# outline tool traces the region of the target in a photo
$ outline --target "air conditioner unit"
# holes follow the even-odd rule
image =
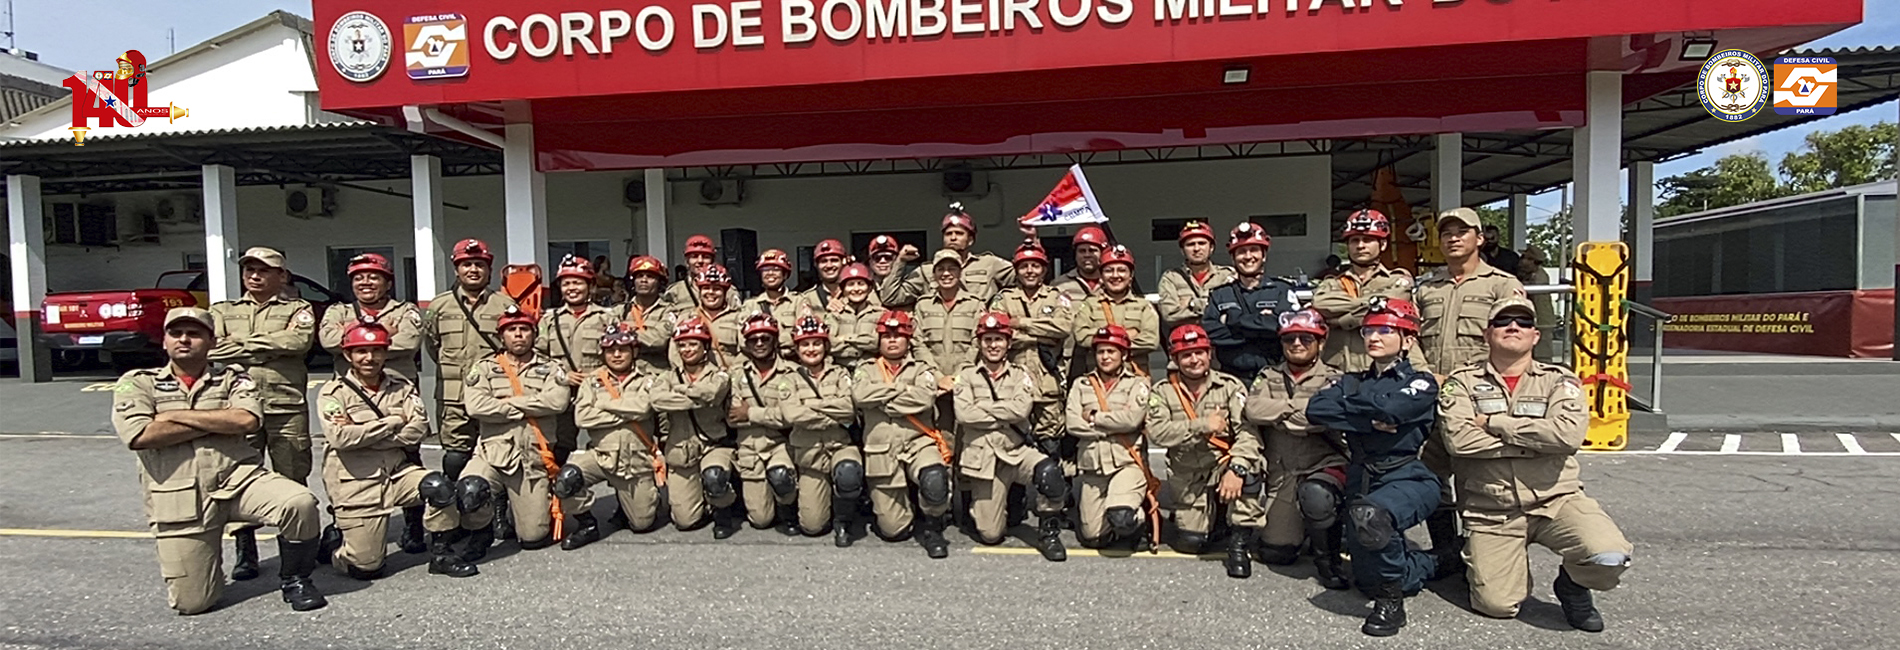
[[[309,219],[315,217],[331,217],[334,209],[334,192],[326,188],[311,186],[288,188],[285,195],[285,209],[288,216],[301,219]]]
[[[196,194],[174,194],[159,199],[155,206],[155,217],[160,224],[167,225],[175,225],[196,223],[201,219],[202,207],[202,198]]]
[[[980,198],[986,196],[989,190],[989,184],[986,171],[959,167],[943,170],[941,177],[941,188],[944,196],[950,198],[960,198],[967,197]]]
[[[627,179],[623,184],[623,204],[628,207],[642,207],[646,200],[646,186],[642,178],[636,177]]]
[[[743,199],[743,183],[738,179],[709,178],[699,182],[698,193],[700,203],[707,205],[720,205],[724,204],[735,205],[740,204]]]

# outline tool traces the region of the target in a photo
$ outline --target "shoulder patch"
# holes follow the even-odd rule
[[[1413,287],[1413,280],[1409,275],[1399,274],[1394,278],[1393,286],[1403,289]]]
[[[1457,378],[1448,378],[1443,384],[1441,388],[1442,394],[1448,396],[1458,396],[1462,390],[1462,383]]]
[[[314,323],[313,311],[310,307],[305,306],[296,313],[293,318],[298,325],[308,326]]]

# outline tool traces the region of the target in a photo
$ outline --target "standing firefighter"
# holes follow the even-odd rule
[[[1204,220],[1188,220],[1178,236],[1178,243],[1185,260],[1185,266],[1164,270],[1159,282],[1159,308],[1166,334],[1183,325],[1198,323],[1206,310],[1211,289],[1233,280],[1236,275],[1234,267],[1212,263],[1211,257],[1216,238],[1213,228]]]
[[[660,490],[667,482],[667,470],[650,401],[657,379],[637,362],[639,343],[636,331],[628,324],[606,324],[601,337],[605,366],[588,375],[577,389],[575,404],[576,421],[588,434],[588,448],[573,455],[557,475],[551,489],[556,498],[581,500],[579,512],[588,512],[593,504],[589,487],[605,480],[612,488],[629,527],[637,532],[648,532],[658,525]],[[563,541],[563,549],[579,548],[587,541],[576,534]]]
[[[1014,256],[1019,286],[1003,291],[993,302],[994,308],[1007,314],[1012,325],[1011,361],[1036,375],[1037,387],[1029,423],[1033,432],[1033,442],[1050,455],[1057,455],[1057,446],[1063,438],[1062,403],[1065,395],[1060,381],[1066,376],[1063,366],[1064,353],[1072,333],[1074,318],[1073,305],[1067,297],[1046,283],[1049,259],[1037,241],[1029,240],[1019,247]]]
[[[833,238],[818,242],[814,250],[813,262],[818,273],[817,281],[810,289],[795,296],[793,300],[796,308],[782,312],[772,312],[781,324],[789,324],[798,316],[835,311],[844,305],[842,271],[852,262],[843,243]],[[789,260],[786,264],[789,274]]]
[[[1269,564],[1285,565],[1296,561],[1302,540],[1312,544],[1317,579],[1328,589],[1346,589],[1349,585],[1340,556],[1342,548],[1342,525],[1339,517],[1340,497],[1345,486],[1347,460],[1344,443],[1336,433],[1309,421],[1305,412],[1312,396],[1338,379],[1341,371],[1320,361],[1320,350],[1330,334],[1320,313],[1311,309],[1283,314],[1279,328],[1285,361],[1266,370],[1256,379],[1252,395],[1247,400],[1244,413],[1247,423],[1263,430],[1267,462],[1266,521],[1261,558]],[[1340,336],[1360,336],[1356,330]]]
[[[805,316],[798,321],[792,331],[799,364],[791,392],[778,405],[780,419],[793,425],[789,446],[798,470],[797,504],[799,528],[809,535],[821,534],[828,523],[832,528],[836,547],[849,547],[853,540],[849,524],[864,493],[865,473],[862,455],[846,428],[855,421],[850,370],[830,361],[829,333],[823,322],[814,316]]]
[[[671,323],[667,322],[665,304],[660,300],[668,278],[665,265],[656,258],[642,255],[630,259],[628,267],[628,282],[631,286],[631,298],[619,307],[617,320],[629,325],[638,345],[636,361],[643,373],[656,374],[668,367],[668,342],[672,332]]]
[[[1485,333],[1489,348],[1487,361],[1457,368],[1446,381],[1439,403],[1462,505],[1463,522],[1472,535],[1466,550],[1472,607],[1484,615],[1512,619],[1529,592],[1528,544],[1542,544],[1564,558],[1552,587],[1570,626],[1597,633],[1605,628],[1590,591],[1616,588],[1634,550],[1598,503],[1583,493],[1575,455],[1585,438],[1589,420],[1579,379],[1566,368],[1535,361],[1532,355],[1540,337],[1533,303],[1515,296],[1498,302],[1490,311]]]
[[[976,230],[973,218],[964,210],[961,203],[952,203],[941,222],[941,231],[944,247],[932,255],[930,267],[910,268],[903,278],[903,288],[894,294],[901,302],[921,300],[930,295],[941,283],[933,279],[933,274],[939,270],[938,265],[948,254],[955,258],[961,286],[980,303],[984,303],[999,292],[1015,283],[1014,270],[1011,264],[988,252],[974,253],[970,250],[976,239]],[[915,247],[904,246],[899,259],[908,265],[922,257]]]
[[[800,313],[823,312],[823,307],[807,308],[801,296],[790,292],[787,282],[793,271],[790,259],[783,250],[769,249],[761,253],[755,265],[763,288],[761,293],[748,299],[742,312],[769,314],[776,323],[784,326],[778,343],[779,353],[789,361],[793,354],[789,326]],[[838,269],[834,269],[829,280],[836,290]]]
[[[885,313],[873,291],[871,273],[865,265],[853,263],[841,272],[842,301],[837,309],[827,310],[823,315],[831,331],[829,348],[835,362],[845,367],[847,371],[854,369],[861,363],[879,357],[879,344],[877,332],[878,317]]]
[[[728,373],[712,362],[713,334],[705,322],[691,318],[681,321],[672,341],[680,361],[670,372],[661,374],[651,396],[653,408],[667,417],[666,456],[668,467],[668,494],[674,526],[682,531],[700,527],[711,515],[714,539],[728,539],[738,529],[728,510],[737,497],[732,481],[734,454],[732,435],[725,425],[730,387]]]
[[[1102,280],[1097,290],[1076,304],[1076,317],[1073,338],[1078,346],[1089,340],[1091,335],[1108,326],[1119,327],[1126,335],[1130,346],[1125,352],[1125,361],[1130,371],[1145,377],[1151,354],[1160,348],[1160,318],[1153,304],[1133,290],[1134,256],[1125,246],[1114,245],[1101,254],[1100,272]],[[1092,369],[1096,355],[1089,350],[1074,350],[1072,373],[1085,373]]]
[[[706,343],[706,353],[711,363],[723,369],[737,363],[741,345],[744,314],[738,310],[739,304],[732,299],[731,277],[723,266],[711,263],[694,274],[693,284],[697,286],[698,304],[676,305],[668,317],[679,328],[689,321],[699,322],[710,338]],[[675,369],[683,364],[678,343],[680,339],[675,336],[673,349],[669,352],[670,364]]]
[[[1413,277],[1404,269],[1384,266],[1381,259],[1389,244],[1391,232],[1390,220],[1377,210],[1360,210],[1348,217],[1343,230],[1350,265],[1343,273],[1320,281],[1313,293],[1312,307],[1325,317],[1334,334],[1326,339],[1323,359],[1327,365],[1349,372],[1361,371],[1370,366],[1363,339],[1357,333],[1375,298],[1408,298],[1414,286]],[[1417,350],[1413,352],[1414,363],[1423,358]]]
[[[697,278],[707,267],[714,266],[718,255],[717,246],[709,236],[695,233],[686,240],[683,253],[688,268],[687,279]],[[667,288],[662,299],[671,310],[688,310],[703,303],[703,295],[697,283],[692,281],[674,282]],[[739,304],[740,297],[728,282],[723,291],[726,299],[723,305],[734,306]]]
[[[216,605],[224,588],[220,535],[227,523],[233,520],[278,527],[281,589],[284,600],[299,612],[323,607],[327,602],[309,578],[316,563],[320,522],[316,497],[304,486],[263,468],[263,454],[246,440],[265,420],[256,382],[239,365],[212,365],[208,356],[215,342],[214,318],[203,309],[174,308],[165,315],[164,349],[171,362],[162,368],[128,371],[115,386],[112,423],[121,441],[137,454],[146,516],[154,537],[171,608],[184,615],[202,613]]]
[[[1098,329],[1091,338],[1094,369],[1076,380],[1070,388],[1066,409],[1067,433],[1078,440],[1076,461],[1080,480],[1078,537],[1083,545],[1098,549],[1116,541],[1127,541],[1139,547],[1144,543],[1153,543],[1159,526],[1154,498],[1158,483],[1146,465],[1143,430],[1151,386],[1125,362],[1130,345],[1128,333],[1121,326],[1109,325]],[[1151,510],[1144,520],[1144,499]]]
[[[1230,232],[1229,253],[1235,263],[1237,278],[1212,290],[1201,323],[1214,341],[1221,369],[1245,381],[1250,381],[1264,369],[1280,361],[1282,353],[1278,336],[1278,315],[1297,308],[1292,286],[1281,279],[1265,277],[1265,265],[1271,240],[1263,228],[1250,222],[1242,222]]]
[[[452,259],[456,272],[457,288],[434,297],[424,314],[423,327],[426,349],[439,368],[436,395],[439,405],[440,434],[443,451],[443,469],[450,479],[457,479],[471,459],[478,435],[478,425],[468,417],[463,401],[464,373],[479,361],[502,351],[499,333],[499,318],[505,311],[516,306],[512,298],[489,290],[492,254],[484,242],[465,238],[452,249]]]
[[[777,321],[768,313],[755,313],[744,323],[744,361],[729,371],[731,403],[725,423],[737,432],[735,459],[748,521],[755,528],[763,529],[778,523],[785,534],[795,534],[797,474],[788,445],[792,428],[781,405],[794,392],[796,365],[779,356],[780,340],[785,338]]]
[[[1347,374],[1309,399],[1307,417],[1311,424],[1343,432],[1350,452],[1345,497],[1352,569],[1359,588],[1373,599],[1373,608],[1361,629],[1368,636],[1392,636],[1406,623],[1403,598],[1418,591],[1437,566],[1434,555],[1407,547],[1404,531],[1424,521],[1439,504],[1440,479],[1417,457],[1434,427],[1438,385],[1432,374],[1414,369],[1405,358],[1406,350],[1417,344],[1418,314],[1416,307],[1402,299],[1376,302],[1360,330],[1373,364],[1367,371]]]
[[[1173,546],[1180,553],[1195,555],[1206,551],[1223,503],[1231,526],[1224,569],[1231,578],[1251,577],[1250,550],[1265,520],[1259,504],[1266,477],[1260,439],[1255,431],[1243,426],[1240,417],[1246,397],[1246,384],[1234,376],[1212,369],[1212,342],[1199,324],[1179,326],[1170,336],[1169,349],[1177,370],[1155,384],[1147,405],[1146,428],[1154,444],[1167,448],[1169,474],[1166,483],[1172,500],[1177,531]]]
[[[937,397],[945,392],[934,369],[912,354],[913,324],[909,312],[888,311],[878,320],[879,358],[860,364],[851,387],[855,407],[864,424],[864,457],[878,536],[894,542],[909,534],[916,519],[916,538],[933,560],[947,557],[947,542],[943,536],[944,516],[951,504],[950,443],[933,425]],[[917,501],[923,516],[915,517],[908,493],[912,481],[916,484]]]
[[[535,353],[536,317],[515,307],[503,313],[499,321],[504,350],[475,364],[467,373],[465,398],[469,416],[479,423],[480,437],[467,471],[486,482],[490,493],[505,493],[521,548],[530,550],[547,547],[564,536],[564,514],[570,509],[577,513],[579,529],[574,533],[584,539],[597,525],[590,514],[552,500],[549,484],[559,467],[554,458],[552,435],[559,415],[568,408],[570,392],[565,369],[553,360]],[[484,544],[492,534],[488,528],[470,535],[472,549]],[[493,517],[492,506],[470,514],[478,524]],[[448,514],[446,508],[431,512]],[[444,531],[448,526],[430,528]]]
[[[426,484],[445,491],[450,483],[444,474],[425,470],[411,452],[430,431],[426,408],[416,383],[385,369],[384,361],[391,345],[391,332],[371,319],[349,327],[340,343],[347,369],[319,389],[319,415],[327,445],[323,473],[325,488],[341,532],[341,548],[330,549],[332,566],[361,581],[381,577],[386,553],[384,541],[388,517],[400,507],[405,513],[423,506],[422,486]],[[410,520],[420,526],[423,518],[418,514]]]
[[[565,369],[564,378],[571,391],[585,381],[586,377],[603,366],[600,338],[606,327],[614,318],[611,311],[592,302],[592,287],[595,276],[594,268],[585,258],[568,255],[561,261],[556,275],[560,297],[564,305],[545,311],[536,340],[538,353],[553,360]],[[556,464],[565,463],[567,458],[578,446],[579,427],[575,423],[574,407],[570,404],[558,418],[552,441]]]
[[[1009,348],[1014,334],[1008,314],[990,311],[976,325],[979,361],[957,372],[953,394],[961,447],[958,459],[960,471],[972,493],[971,516],[980,542],[992,545],[1002,541],[1007,520],[1007,501],[1012,485],[1033,489],[1039,522],[1038,551],[1051,562],[1067,559],[1060,537],[1062,515],[1069,493],[1069,478],[1064,474],[1060,459],[1039,449],[1030,421],[1033,403],[1042,395],[1037,381],[1042,374],[1010,361]]]
[[[1071,239],[1075,266],[1052,282],[1052,286],[1074,302],[1082,303],[1102,285],[1102,256],[1111,244],[1106,232],[1099,226],[1089,225],[1081,227]]]
[[[215,344],[208,356],[214,362],[243,364],[256,386],[264,408],[261,426],[248,436],[252,446],[267,454],[272,471],[299,483],[306,483],[313,466],[306,397],[308,374],[305,357],[313,340],[315,321],[312,306],[288,291],[290,276],[282,253],[268,247],[253,247],[239,259],[244,294],[240,298],[211,305],[210,312],[215,324]],[[258,575],[258,559],[253,527],[240,527],[233,532],[237,547],[232,578],[245,581]]]
[[[913,355],[924,359],[932,364],[940,377],[952,377],[960,368],[975,361],[975,327],[985,308],[984,298],[974,295],[962,284],[964,275],[957,252],[944,249],[936,254],[931,268],[932,288],[915,306],[919,342],[923,348],[913,350]],[[947,425],[948,413],[940,413]]]

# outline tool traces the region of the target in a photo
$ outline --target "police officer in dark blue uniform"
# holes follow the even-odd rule
[[[1238,275],[1235,279],[1211,290],[1201,324],[1214,344],[1220,369],[1249,383],[1264,369],[1280,362],[1282,354],[1279,338],[1279,314],[1297,310],[1292,285],[1280,279],[1264,277],[1264,268],[1271,239],[1261,226],[1250,222],[1242,222],[1231,231],[1228,249]]]
[[[1359,588],[1374,600],[1374,607],[1361,629],[1371,636],[1392,636],[1405,624],[1403,597],[1418,592],[1437,565],[1433,555],[1407,547],[1404,531],[1424,521],[1438,506],[1441,482],[1419,459],[1419,451],[1434,427],[1438,386],[1433,374],[1415,370],[1404,355],[1417,341],[1420,314],[1411,301],[1396,299],[1375,299],[1360,331],[1373,364],[1368,370],[1348,374],[1310,399],[1307,412],[1309,422],[1345,433],[1349,458],[1345,503],[1352,569]]]

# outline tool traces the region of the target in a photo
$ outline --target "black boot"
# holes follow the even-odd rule
[[[333,522],[322,530],[317,541],[318,547],[316,558],[317,563],[326,565],[330,564],[335,554],[343,545],[343,535],[340,528]]]
[[[1335,525],[1322,530],[1309,530],[1308,536],[1313,548],[1316,579],[1325,588],[1331,590],[1343,590],[1349,588],[1350,584],[1344,572],[1340,552],[1343,531],[1340,526]]]
[[[615,512],[608,521],[608,531],[620,529],[625,529],[632,530],[633,526],[623,507],[616,503],[616,508]]]
[[[493,501],[493,510],[495,514],[492,526],[494,538],[502,542],[517,540],[517,536],[508,499],[505,491],[494,494]]]
[[[1249,553],[1249,541],[1255,536],[1255,529],[1250,527],[1235,527],[1228,536],[1227,553],[1224,563],[1227,575],[1232,578],[1243,579],[1251,577],[1251,570],[1252,562]]]
[[[786,536],[797,536],[800,532],[797,508],[796,504],[782,504],[777,506],[776,511],[777,526],[780,533]]]
[[[1039,534],[1036,547],[1044,559],[1053,562],[1062,562],[1066,560],[1066,550],[1060,536],[1061,531],[1062,514],[1039,514],[1038,530]]]
[[[568,533],[561,543],[562,550],[570,551],[578,549],[599,540],[601,535],[596,517],[590,512],[582,512],[574,516],[576,527]]]
[[[1566,620],[1573,628],[1588,632],[1602,632],[1605,627],[1603,619],[1594,605],[1590,590],[1577,584],[1571,580],[1566,569],[1560,569],[1560,573],[1552,585]]]
[[[1432,513],[1425,521],[1432,545],[1431,552],[1436,561],[1435,570],[1427,577],[1430,582],[1464,574],[1466,566],[1462,557],[1463,538],[1457,534],[1456,519],[1456,510],[1451,508],[1440,508]]]
[[[418,505],[402,509],[404,526],[398,544],[402,551],[408,554],[420,554],[428,551],[428,545],[423,523],[425,512],[424,506]]]
[[[730,538],[738,531],[742,517],[733,512],[733,507],[714,508],[711,514],[713,519],[712,532],[714,539],[721,540]]]
[[[478,562],[486,557],[495,539],[493,524],[489,526],[467,531],[464,537],[460,557],[464,562],[473,563]]]
[[[235,550],[235,556],[231,574],[232,580],[243,581],[254,579],[260,575],[258,563],[258,551],[255,534],[255,528],[240,528],[232,533]]]
[[[310,576],[316,564],[316,557],[319,552],[319,544],[315,539],[300,542],[292,541],[280,536],[278,542],[282,599],[296,611],[306,611],[318,609],[327,605],[327,601],[311,580]]]
[[[833,504],[832,521],[834,546],[841,548],[851,547],[853,542],[851,527],[855,515],[856,503],[851,500],[834,499]]]
[[[1407,623],[1404,608],[1404,595],[1401,584],[1397,582],[1385,582],[1374,586],[1369,594],[1373,599],[1373,608],[1362,627],[1362,632],[1367,635],[1383,637],[1395,635]]]
[[[944,524],[944,517],[919,514],[916,520],[916,537],[931,559],[942,559],[948,557],[947,542],[943,534]]]
[[[432,574],[444,575],[457,578],[474,576],[479,573],[477,568],[471,563],[464,560],[454,552],[453,543],[455,532],[432,532],[427,534],[428,551],[433,555],[427,571]]]
[[[383,577],[386,567],[380,567],[374,570],[363,570],[343,562],[341,566],[345,575],[353,579],[361,581],[371,581]]]

